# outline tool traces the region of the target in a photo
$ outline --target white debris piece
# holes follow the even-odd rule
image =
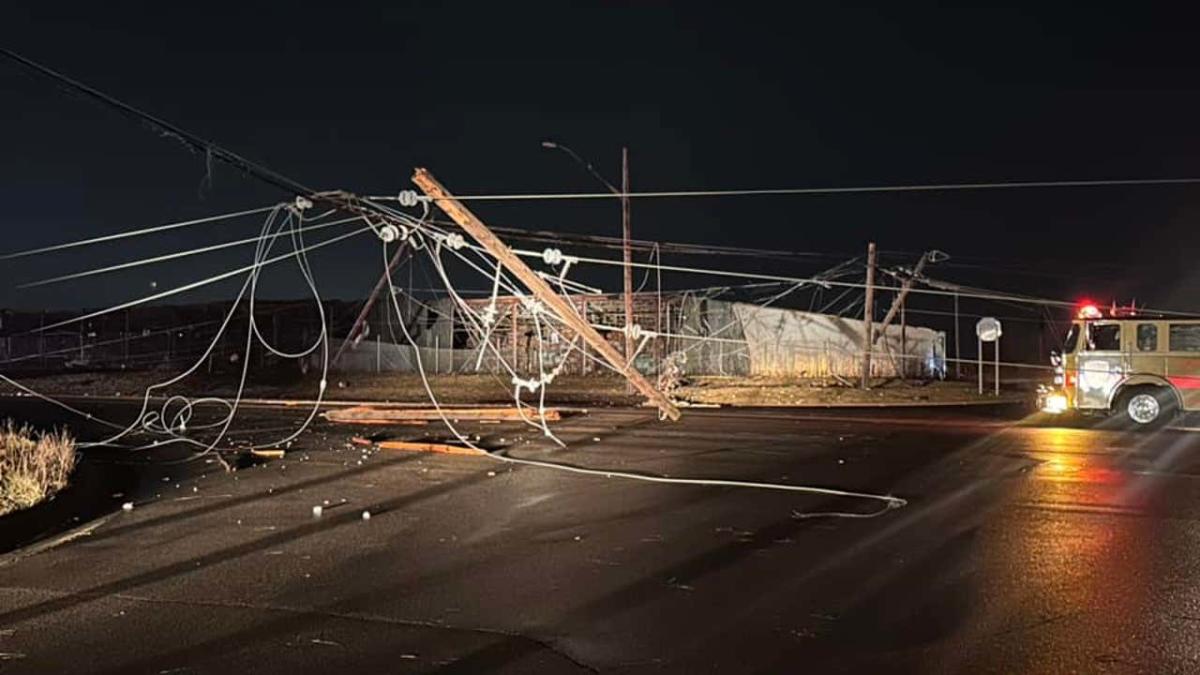
[[[320,505],[316,505],[312,507],[312,513],[313,517],[320,517],[323,512],[323,507]]]
[[[127,502],[123,503],[122,508],[124,511],[128,512],[133,510],[134,506],[133,502]]]
[[[364,510],[362,513],[362,520],[369,520],[371,517],[370,511]]]

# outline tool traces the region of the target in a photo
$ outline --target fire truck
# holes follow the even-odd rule
[[[1039,387],[1038,406],[1044,413],[1059,414],[1075,411],[1086,414],[1115,416],[1131,428],[1153,428],[1167,423],[1182,411],[1200,410],[1200,320],[1144,315],[1134,307],[1102,310],[1094,304],[1085,303],[1079,309],[1065,337],[1062,350],[1050,353],[1054,374],[1053,385]]]

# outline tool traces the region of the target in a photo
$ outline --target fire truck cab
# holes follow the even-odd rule
[[[1114,308],[1106,312],[1089,303],[1080,309],[1065,338],[1062,352],[1050,355],[1055,377],[1052,385],[1039,387],[1038,405],[1043,412],[1058,414],[1070,411],[1118,416],[1128,425],[1135,428],[1151,428],[1167,423],[1182,411],[1200,410],[1200,319],[1175,319],[1138,315],[1137,310]]]

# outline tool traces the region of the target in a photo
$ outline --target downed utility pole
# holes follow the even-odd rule
[[[678,408],[663,394],[653,387],[619,352],[579,315],[573,306],[559,295],[539,276],[531,269],[479,219],[451,194],[425,168],[417,168],[412,179],[439,207],[518,279],[540,300],[623,375],[669,419],[676,420],[681,416]]]
[[[915,280],[921,277],[923,270],[927,263],[943,261],[948,257],[943,252],[932,250],[923,253],[909,276],[902,283],[874,338],[875,341],[886,334],[887,329],[899,311],[902,318],[901,343],[901,355],[898,363],[885,338],[884,345],[900,378],[904,380],[904,373],[907,369],[907,358],[903,320],[907,297]]]
[[[361,327],[365,324],[376,301],[387,285],[387,280],[397,267],[405,255],[411,253],[407,249],[407,244],[402,243],[397,249],[390,260],[385,271],[375,285],[349,331],[336,352],[331,363],[336,365],[343,354],[358,335]],[[402,322],[406,317],[398,317]]]
[[[876,262],[876,245],[873,241],[868,246],[864,306],[864,328],[862,362],[861,385],[862,389],[870,389],[871,352],[874,344],[874,282]]]
[[[922,254],[922,255],[909,277],[902,282],[901,287],[880,325],[879,332],[875,336],[876,341],[884,333],[898,312],[903,306],[915,280],[920,277],[925,266],[929,262],[934,261],[939,251],[930,251]]]

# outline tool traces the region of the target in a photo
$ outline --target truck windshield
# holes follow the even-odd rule
[[[1073,323],[1070,328],[1064,339],[1063,346],[1063,354],[1069,354],[1074,352],[1078,342],[1080,330],[1079,328],[1079,324]]]

